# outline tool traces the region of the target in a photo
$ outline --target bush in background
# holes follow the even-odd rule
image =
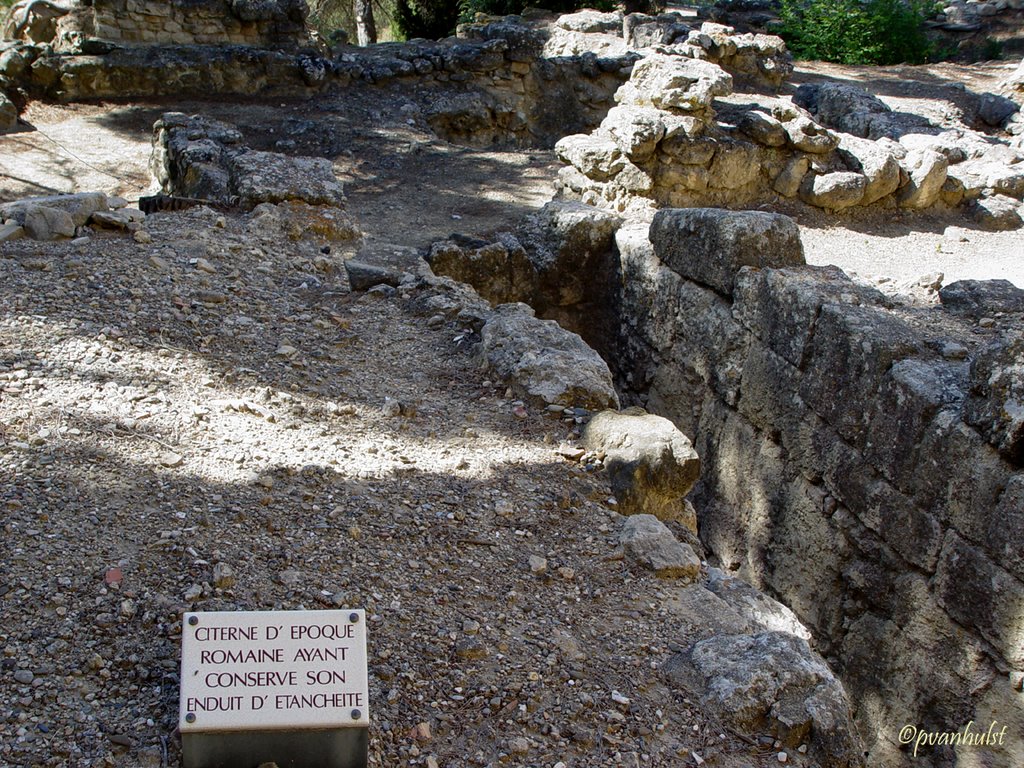
[[[933,7],[922,0],[782,0],[780,12],[781,24],[777,31],[786,41],[788,47],[797,58],[851,64],[883,65],[901,63],[924,63],[932,53],[932,46],[925,34],[924,23]]]
[[[394,16],[395,25],[400,39],[411,39],[416,38],[439,39],[454,34],[460,15],[460,3],[456,0],[396,0]]]

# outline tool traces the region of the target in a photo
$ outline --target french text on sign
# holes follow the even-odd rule
[[[329,611],[211,612],[185,614],[183,625],[181,691],[179,726],[182,733],[227,731],[320,729],[369,725],[365,614],[360,610]]]

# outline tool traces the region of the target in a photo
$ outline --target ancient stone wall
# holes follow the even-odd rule
[[[702,540],[726,567],[781,598],[802,619],[853,695],[863,736],[873,744],[870,764],[901,765],[899,730],[906,723],[948,731],[996,721],[1020,733],[1024,618],[1024,568],[1017,544],[1024,521],[1024,292],[1005,282],[959,282],[941,289],[942,306],[927,309],[896,306],[875,290],[855,283],[835,267],[783,266],[803,262],[798,240],[768,222],[769,214],[663,210],[647,227],[620,228],[617,239],[622,271],[622,346],[612,352],[622,378],[652,412],[667,416],[694,438],[704,468],[695,498]],[[1024,746],[1017,742],[993,750],[986,765],[1024,765]],[[940,765],[941,749],[926,758]]]
[[[249,47],[157,46],[119,48],[102,55],[71,55],[48,52],[37,46],[11,47],[0,59],[0,78],[4,77],[4,66],[33,94],[66,101],[125,96],[281,93],[314,93],[324,89],[374,86],[415,88],[429,125],[445,140],[476,146],[550,146],[567,131],[591,131],[611,108],[613,94],[628,77],[637,55],[603,58],[590,54],[549,58],[542,56],[542,43],[529,35],[529,28],[496,26],[487,36],[463,41],[392,43],[362,49],[344,48],[329,57],[311,51],[298,53]]]
[[[13,9],[5,36],[37,43],[51,43],[57,51],[74,52],[90,47],[96,48],[98,42],[119,45],[217,45],[232,44],[262,47],[292,47],[310,44],[304,23],[308,10],[304,0],[92,0],[85,2],[78,0],[58,9],[51,24],[43,25],[27,23],[38,12],[31,9],[38,1],[21,2]],[[26,23],[18,23],[23,15]]]
[[[566,135],[555,147],[566,166],[559,174],[564,196],[616,211],[648,212],[659,207],[716,206],[737,208],[800,203],[834,212],[867,206],[915,210],[959,207],[982,228],[1010,229],[1022,226],[1021,201],[1024,197],[1024,155],[1018,138],[1000,141],[973,130],[945,130],[915,116],[892,112],[884,102],[853,86],[832,83],[800,86],[792,99],[752,94],[733,95],[735,66],[737,50],[761,64],[762,81],[772,74],[780,80],[786,75],[782,41],[768,36],[735,35],[730,28],[706,22],[688,44],[652,47],[634,67],[630,78],[615,95],[616,105],[592,134]],[[1019,113],[1018,105],[1007,98],[987,93],[979,114],[989,125],[1011,129]]]

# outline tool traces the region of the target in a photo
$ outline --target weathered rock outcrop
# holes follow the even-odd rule
[[[596,410],[618,407],[619,403],[607,364],[579,336],[564,329],[552,320],[542,320],[535,317],[531,308],[522,304],[506,304],[498,307],[481,329],[480,355],[497,376],[509,382],[514,390],[524,397],[551,404]]]
[[[704,469],[695,493],[701,539],[723,565],[782,598],[806,624],[860,706],[857,711],[875,763],[898,766],[903,759],[895,723],[934,722],[938,730],[956,730],[972,719],[986,722],[1015,707],[1014,675],[1024,671],[1024,659],[1012,642],[1018,605],[1024,604],[1024,571],[1007,535],[1021,519],[1021,326],[1024,321],[1024,292],[1007,284],[963,283],[943,288],[944,309],[899,308],[834,268],[734,266],[732,290],[724,292],[671,265],[690,259],[682,244],[675,254],[656,228],[620,228],[617,239],[623,277],[623,319],[616,375],[655,412],[668,417],[695,438]],[[1020,744],[994,749],[993,766],[1020,764]],[[674,215],[662,212],[663,227]]]
[[[652,514],[636,514],[627,518],[623,525],[619,540],[626,557],[662,578],[679,579],[685,582],[694,582],[700,574],[701,562],[688,544],[679,541],[662,521]]]
[[[769,730],[786,747],[795,748],[808,743],[813,744],[816,758],[835,768],[848,768],[865,765],[844,689],[825,663],[812,653],[805,640],[788,633],[769,631],[751,635],[721,635],[701,641],[667,662],[665,671],[670,682],[684,690],[693,691],[725,721],[740,731]]]
[[[696,521],[689,519],[685,497],[700,477],[700,460],[689,439],[667,419],[651,414],[639,408],[630,408],[621,412],[604,411],[595,415],[587,425],[583,435],[583,443],[588,450],[601,455],[618,503],[618,511],[623,515],[650,514],[662,520],[677,520],[696,533]]]

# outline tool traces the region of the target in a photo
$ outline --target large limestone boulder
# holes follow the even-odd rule
[[[977,116],[982,122],[992,127],[1002,127],[1016,113],[1020,111],[1020,105],[1008,98],[997,94],[983,93],[979,100]]]
[[[759,144],[769,147],[781,147],[787,142],[787,132],[781,122],[772,115],[756,110],[748,110],[740,120],[737,127],[750,138]]]
[[[805,155],[801,154],[793,157],[779,173],[774,180],[772,186],[773,190],[783,197],[793,197],[797,195],[810,169],[810,159]]]
[[[838,146],[839,140],[833,133],[804,115],[798,114],[785,121],[783,127],[786,132],[789,145],[797,150],[813,154],[824,154],[830,152]]]
[[[801,198],[808,204],[831,210],[839,210],[856,205],[862,201],[868,181],[864,175],[852,172],[833,172],[825,174],[810,174],[805,178],[800,191]]]
[[[799,85],[793,97],[794,103],[810,112],[818,121],[836,130],[859,137],[873,139],[890,134],[892,111],[884,102],[860,87],[837,83],[817,83]]]
[[[977,225],[982,229],[990,231],[1005,231],[1019,229],[1024,222],[1020,214],[1020,202],[1005,195],[996,194],[979,199],[972,200],[965,206],[968,214]]]
[[[618,399],[607,364],[579,336],[564,329],[555,322],[536,318],[531,308],[523,304],[506,304],[499,306],[481,330],[480,354],[489,367],[523,396],[547,403],[581,407],[593,410],[618,407]]]
[[[632,49],[641,49],[659,45],[670,45],[680,40],[685,40],[692,30],[680,14],[670,13],[665,13],[656,17],[642,13],[633,13],[625,16],[623,20],[623,35]]]
[[[623,526],[619,541],[625,556],[643,567],[656,573],[659,577],[681,579],[687,582],[693,582],[699,577],[701,562],[688,544],[679,541],[662,521],[654,516],[647,514],[639,514],[627,518]]]
[[[869,205],[896,191],[899,187],[901,179],[899,162],[889,147],[882,143],[842,134],[838,148],[838,154],[850,170],[863,175],[866,181],[860,204]]]
[[[66,213],[72,221],[74,226],[81,226],[87,223],[89,219],[95,212],[109,210],[107,196],[101,192],[81,193],[28,198],[0,205],[0,218],[12,218],[20,221],[27,211],[36,207],[43,207],[59,210]]]
[[[805,263],[798,227],[792,219],[783,215],[756,211],[735,211],[707,208],[664,209],[657,212],[650,227],[650,238],[657,256],[664,264],[682,276],[731,296],[737,273],[743,266],[776,267],[800,265]]]
[[[623,36],[623,15],[619,12],[602,12],[591,9],[585,9],[578,12],[561,16],[554,23],[544,44],[543,53],[545,57],[575,56],[583,54],[589,54],[604,57],[617,57],[626,54],[629,48]]]
[[[964,407],[964,418],[970,424],[976,427],[1005,458],[1019,466],[1024,464],[1024,333],[995,341],[979,353],[971,363],[970,376],[970,392]]]
[[[625,167],[626,161],[617,143],[612,138],[583,134],[574,134],[562,138],[555,144],[555,152],[560,159],[576,168],[588,178],[597,181],[606,181],[616,175]]]
[[[670,683],[684,695],[697,696],[702,705],[740,732],[762,732],[766,729],[787,747],[794,748],[806,743],[817,760],[834,768],[852,768],[864,765],[862,746],[857,738],[849,703],[842,685],[804,639],[784,632],[767,631],[756,634],[719,635],[700,641],[668,661],[663,670]]]
[[[41,205],[34,205],[24,208],[20,223],[29,237],[37,240],[46,241],[74,237],[76,230],[72,217],[66,211]]]
[[[803,625],[792,610],[737,577],[718,568],[710,567],[708,571],[708,579],[705,586],[751,623],[753,632],[760,630],[767,630],[783,632],[810,641],[812,636],[808,629]]]
[[[684,113],[709,111],[714,98],[732,93],[732,77],[720,67],[707,61],[652,53],[635,64],[629,81],[620,88],[616,95],[616,100],[621,103],[655,107]]]
[[[923,209],[931,206],[937,201],[947,177],[948,161],[944,155],[932,149],[923,148],[909,151],[901,163],[909,175],[909,181],[899,194],[899,201],[901,206],[914,209]]]
[[[688,522],[684,499],[700,476],[700,460],[689,439],[668,419],[648,413],[640,408],[629,408],[621,412],[604,411],[593,417],[584,431],[583,442],[588,450],[605,455],[604,464],[618,503],[618,511],[624,515],[651,514],[660,519]]]
[[[251,207],[264,202],[276,203],[291,200],[301,200],[314,205],[328,205],[343,206],[345,199],[342,186],[334,175],[331,162],[325,158],[307,157],[294,157],[277,153],[249,150],[229,157],[227,167],[231,177],[233,190],[242,206]]]
[[[962,280],[953,282],[940,288],[939,295],[943,308],[951,312],[971,318],[992,317],[997,313],[1024,313],[1024,290],[1005,280]]]
[[[600,132],[610,137],[621,152],[634,162],[641,162],[653,155],[657,145],[666,134],[665,112],[652,107],[623,106],[619,105],[610,110],[600,126]]]
[[[76,232],[76,228],[85,225],[95,213],[109,210],[106,194],[102,193],[79,193],[75,194],[29,198],[0,205],[0,221],[12,220],[22,227],[26,235],[31,238],[44,241],[73,237]]]
[[[591,9],[585,9],[575,13],[562,15],[556,20],[554,27],[580,33],[605,33],[622,36],[623,27],[623,16],[621,12],[602,12]]]

